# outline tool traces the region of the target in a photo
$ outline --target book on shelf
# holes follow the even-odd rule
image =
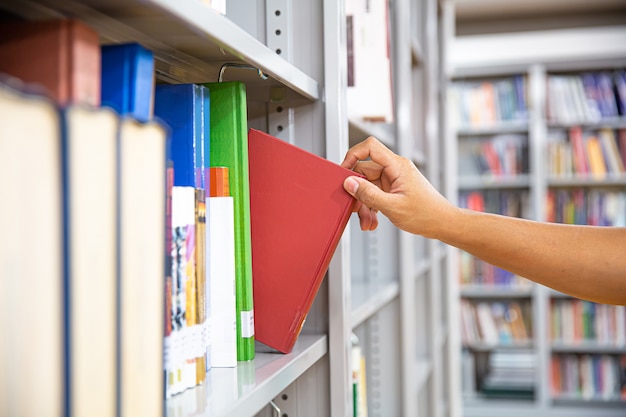
[[[592,123],[597,123],[603,120],[615,118],[626,115],[624,104],[624,90],[623,69],[614,72],[606,71],[594,71],[577,74],[554,74],[548,76],[547,99],[547,115],[550,122],[565,124]]]
[[[237,367],[236,290],[234,212],[234,203],[233,198],[230,194],[229,179],[229,171],[227,167],[210,167],[210,193],[207,201],[208,209],[208,232],[209,240],[208,249],[209,285],[211,329],[212,336],[211,357],[213,367]]]
[[[449,102],[453,125],[458,128],[479,128],[499,126],[504,126],[508,123],[522,123],[527,122],[526,83],[525,76],[518,75],[513,77],[491,80],[486,80],[462,82],[455,82],[449,93]]]
[[[390,47],[389,5],[387,0],[372,2],[361,0],[348,0],[345,4],[348,33],[347,51],[349,59],[348,73],[347,102],[348,118],[374,122],[392,122],[394,118],[392,78],[391,70]]]
[[[248,138],[246,88],[242,82],[205,83],[210,92],[210,166],[215,167],[223,166],[229,168],[229,177],[230,191],[234,204],[235,237],[237,332],[237,357],[240,362],[255,359],[255,314],[253,294],[252,250],[251,241],[250,210],[250,189],[248,159]]]
[[[174,165],[174,186],[188,186],[206,189],[205,178],[205,168],[209,166],[207,161],[210,154],[209,143],[211,138],[210,127],[210,98],[209,91],[201,85],[191,84],[179,84],[175,85],[157,85],[155,95],[155,116],[167,124],[171,128],[170,157]]]
[[[462,340],[465,346],[479,345],[496,346],[525,346],[531,338],[530,309],[528,301],[500,301],[488,302],[484,301],[472,302],[466,299],[461,299],[461,309],[463,319],[461,323]]]
[[[154,80],[154,60],[153,53],[136,42],[127,44],[107,45],[101,47],[101,106],[110,106],[121,114],[131,116],[142,122],[146,122],[152,119],[153,115],[155,85]]]
[[[99,33],[77,20],[71,19],[57,19],[37,21],[7,21],[0,23],[0,71],[22,80],[27,83],[37,83],[61,105],[66,105],[72,103],[99,106],[101,98],[100,84],[101,68],[101,54]]]
[[[366,372],[366,359],[358,338],[353,332],[351,339],[351,351],[352,383],[353,405],[353,417],[367,417],[368,413],[367,401]]]
[[[206,221],[206,169],[209,153],[210,96],[208,91],[204,86],[193,84],[179,84],[175,85],[157,85],[155,96],[155,115],[172,129],[169,145],[169,153],[173,166],[173,187],[187,187],[195,189],[193,251],[188,261],[193,263],[193,276],[187,284],[186,292],[188,301],[186,312],[186,325],[182,332],[187,334],[181,338],[186,343],[182,345],[176,343],[172,345],[184,351],[187,356],[186,360],[194,359],[196,370],[195,378],[182,376],[185,389],[201,383],[205,380],[206,372],[210,367],[210,350],[207,346],[211,341],[207,316],[207,270],[206,266],[207,248]]]
[[[124,274],[120,278],[120,287],[118,291],[118,203],[125,204],[118,189],[118,116],[113,110],[88,107],[84,105],[70,105],[62,111],[63,126],[64,202],[66,241],[66,285],[68,352],[68,412],[72,415],[87,415],[97,411],[110,416],[116,413],[117,359],[117,346],[119,337],[122,368],[125,363],[124,338],[118,334],[117,325],[118,293],[124,295]],[[124,313],[125,305],[120,303],[122,318],[126,317]],[[123,328],[127,323],[120,320]]]
[[[195,305],[196,290],[195,257],[195,214],[196,210],[195,187],[173,186],[172,191],[172,274],[172,331],[169,337],[165,339],[166,359],[165,367],[168,377],[166,388],[167,397],[181,392],[196,385],[196,364],[195,346],[193,346],[196,312]]]
[[[546,221],[570,224],[585,224],[599,226],[626,226],[626,192],[600,189],[585,189],[581,188],[565,189],[558,189],[550,188],[546,196]]]
[[[570,346],[579,346],[585,342],[592,342],[598,346],[613,346],[626,348],[626,307],[599,304],[576,299],[552,299],[550,309],[550,333],[552,341],[561,343]]]
[[[61,119],[52,98],[29,93],[25,86],[15,80],[3,79],[0,85],[0,154],[7,156],[0,166],[0,183],[4,194],[0,226],[8,238],[0,242],[0,270],[3,277],[0,281],[0,331],[4,338],[0,346],[0,373],[4,381],[0,396],[0,415],[62,416],[64,412],[64,386],[65,374],[64,331],[63,260],[65,252],[63,242],[63,184],[61,160]]]
[[[164,310],[165,249],[166,237],[165,231],[166,217],[166,146],[167,134],[165,126],[155,121],[142,123],[130,118],[122,118],[119,135],[119,196],[120,200],[119,241],[120,265],[119,269],[120,343],[120,371],[118,388],[120,397],[119,416],[154,416],[163,414],[164,382],[163,368]]]
[[[480,387],[481,392],[486,398],[513,399],[523,399],[530,400],[534,398],[537,373],[537,358],[535,352],[525,352],[523,351],[513,352],[493,351],[488,358],[488,371],[482,379]]]
[[[250,208],[251,218],[255,314],[255,325],[257,340],[281,352],[288,353],[293,348],[351,214],[355,201],[343,188],[343,180],[355,173],[325,159],[257,130],[250,129],[249,136]]]
[[[626,355],[588,354],[569,354],[553,354],[550,360],[551,394],[554,399],[562,399],[588,401],[594,400],[623,402],[626,398]]]

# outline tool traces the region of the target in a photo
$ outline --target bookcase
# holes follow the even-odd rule
[[[388,2],[394,113],[392,123],[367,123],[347,118],[346,85],[346,13],[343,1],[245,0],[226,2],[226,16],[210,8],[207,2],[196,0],[84,0],[9,0],[0,5],[1,17],[33,19],[75,17],[99,32],[102,44],[137,42],[154,52],[157,83],[198,83],[235,80],[246,82],[249,127],[262,130],[339,164],[350,146],[370,135],[378,136],[391,149],[413,160],[437,187],[442,187],[448,171],[443,169],[439,137],[439,4],[434,0]],[[361,233],[357,221],[352,221],[337,249],[324,282],[292,353],[278,354],[257,343],[255,360],[239,363],[236,369],[213,368],[205,384],[169,399],[165,409],[175,409],[177,415],[236,416],[331,416],[344,417],[352,415],[351,346],[352,334],[357,334],[366,359],[368,412],[372,416],[434,416],[457,415],[460,407],[456,369],[454,297],[447,279],[449,251],[439,243],[402,233],[383,218],[377,232]]]
[[[623,201],[626,189],[624,173],[619,166],[613,174],[607,162],[597,174],[577,168],[573,153],[574,143],[590,143],[589,138],[616,135],[623,129],[624,113],[604,113],[604,101],[591,114],[579,113],[572,91],[585,91],[581,81],[593,73],[595,79],[622,73],[626,60],[623,42],[626,38],[626,27],[613,20],[625,14],[622,6],[603,1],[593,7],[564,7],[549,1],[535,9],[522,6],[500,7],[489,1],[450,1],[443,4],[443,17],[445,58],[442,66],[446,95],[441,102],[445,109],[444,146],[449,174],[446,190],[448,198],[461,206],[536,220],[623,226],[622,220],[603,214],[595,201]],[[613,375],[623,374],[624,333],[608,322],[618,315],[615,323],[623,323],[623,307],[598,305],[577,300],[478,261],[467,254],[456,251],[449,259],[450,280],[460,301],[461,322],[456,350],[459,357],[462,382],[463,416],[521,415],[560,416],[615,416],[624,414],[623,375],[612,381]],[[610,393],[602,391],[602,380],[611,386]],[[600,159],[606,161],[614,155],[605,152]],[[620,205],[619,217],[625,212]],[[580,106],[587,109],[587,100]]]

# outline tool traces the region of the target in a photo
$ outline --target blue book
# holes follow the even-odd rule
[[[102,47],[102,74],[101,83],[102,105],[112,107],[120,114],[130,116],[142,122],[146,122],[152,119],[154,95],[154,60],[153,53],[149,50],[136,43],[109,45]]]
[[[155,96],[155,116],[165,122],[171,129],[170,155],[174,169],[174,186],[189,186],[206,189],[205,172],[209,168],[210,110],[210,97],[208,89],[204,86],[192,84],[181,84],[177,85],[157,85]]]

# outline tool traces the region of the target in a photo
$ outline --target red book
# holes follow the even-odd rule
[[[355,173],[332,162],[257,130],[250,129],[248,146],[253,280],[253,293],[255,309],[255,336],[257,340],[283,353],[289,353],[293,348],[351,214],[355,201],[343,188],[343,180]]]
[[[40,85],[61,105],[76,103],[99,106],[101,99],[101,53],[99,33],[77,20],[62,19],[60,20],[32,21],[20,21],[4,22],[0,24],[0,71],[20,79],[26,83],[34,83]]]

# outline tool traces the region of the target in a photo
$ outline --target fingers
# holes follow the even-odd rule
[[[383,168],[392,166],[397,156],[374,137],[370,136],[365,140],[349,149],[341,165],[346,168],[353,170],[359,161],[363,161],[369,158],[374,162],[382,166]]]
[[[350,176],[344,182],[344,189],[354,197],[366,207],[377,211],[382,209],[387,202],[389,196],[377,186],[371,183],[367,180],[356,176]],[[360,208],[358,213],[363,213]]]

